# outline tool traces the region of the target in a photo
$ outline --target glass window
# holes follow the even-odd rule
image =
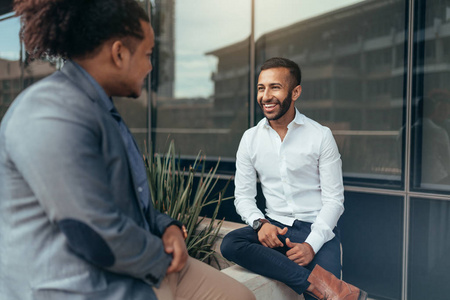
[[[412,169],[413,188],[441,191],[450,191],[450,88],[448,82],[450,75],[450,69],[448,65],[448,52],[450,41],[450,1],[418,1],[418,19],[416,23],[415,58],[414,81],[415,91],[413,107],[412,129],[413,141],[412,155],[413,161]]]
[[[152,20],[157,41],[154,53],[155,68],[151,75],[152,79],[152,136],[157,151],[164,149],[170,140],[175,140],[177,150],[185,156],[195,156],[200,149],[209,157],[217,156],[234,158],[242,134],[248,128],[249,76],[249,39],[251,27],[251,0],[205,1],[201,0],[185,1],[155,1]]]
[[[397,196],[381,195],[351,192],[345,192],[345,211],[339,221],[338,226],[341,231],[341,239],[343,251],[343,279],[348,282],[368,292],[370,299],[393,299],[400,300],[402,292],[402,274],[403,232],[404,198]],[[431,297],[424,297],[423,299],[440,299]]]
[[[443,200],[411,199],[411,213],[408,274],[409,282],[407,299],[413,300],[432,299],[447,299],[450,292],[450,276],[448,271],[450,268],[450,259],[447,257],[450,252],[450,201]]]
[[[276,56],[287,57],[298,63],[302,70],[302,94],[296,104],[300,112],[326,126],[332,130],[342,155],[344,176],[349,180],[391,181],[400,186],[402,163],[401,146],[401,132],[404,104],[405,70],[405,18],[406,4],[404,0],[386,1],[359,1],[355,0],[337,1],[316,1],[312,0],[292,1],[277,1],[263,0],[255,2],[256,76],[262,63],[267,59]],[[262,119],[262,114],[257,107],[257,120]]]
[[[2,119],[12,100],[18,93],[20,91],[15,87],[20,84],[19,80],[21,75],[20,50],[21,52],[20,46],[19,35],[20,25],[19,18],[12,18],[8,15],[0,16],[0,33],[1,31],[0,40],[0,120]]]
[[[20,23],[19,18],[5,15],[3,20],[0,19],[0,43],[0,121],[3,116],[10,105],[20,92],[32,82],[35,82],[49,75],[55,71],[57,65],[61,65],[61,60],[33,60],[28,57],[23,50],[19,39]]]

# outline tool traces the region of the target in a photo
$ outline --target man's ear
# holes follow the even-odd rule
[[[130,53],[127,47],[126,48],[122,42],[123,41],[117,40],[116,42],[115,40],[111,46],[111,55],[113,63],[119,68],[123,68],[128,62],[130,55]]]
[[[297,85],[292,91],[292,100],[295,101],[298,99],[302,91],[302,89],[301,85]]]

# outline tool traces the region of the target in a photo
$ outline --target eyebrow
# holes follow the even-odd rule
[[[272,83],[268,84],[269,87],[278,86],[282,86],[280,87],[284,86],[280,83]],[[258,83],[257,86],[264,86],[264,84],[260,83]]]

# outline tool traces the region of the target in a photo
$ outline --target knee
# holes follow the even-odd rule
[[[221,244],[220,249],[222,256],[226,258],[227,259],[232,261],[235,253],[236,247],[234,246],[235,244],[235,239],[233,236],[233,232],[230,232],[224,237]]]
[[[223,239],[220,249],[222,256],[231,261],[235,261],[235,258],[239,257],[241,252],[246,252],[247,246],[253,242],[254,236],[253,238],[254,233],[253,229],[247,226],[233,231],[227,234]]]

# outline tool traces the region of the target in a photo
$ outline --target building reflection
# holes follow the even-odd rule
[[[207,86],[213,87],[212,93],[207,96],[190,95],[176,96],[174,80],[189,81],[184,75],[175,73],[172,63],[181,64],[185,63],[183,54],[175,55],[182,52],[189,56],[206,61],[216,61],[217,51],[208,52],[200,51],[194,46],[187,50],[181,45],[176,48],[174,42],[176,33],[174,29],[175,18],[176,0],[157,2],[155,8],[156,15],[154,19],[154,25],[157,43],[155,62],[158,67],[152,74],[152,125],[153,139],[157,151],[162,151],[168,144],[168,140],[175,140],[178,150],[185,156],[196,156],[200,150],[210,158],[220,156],[233,158],[242,134],[248,127],[249,71],[249,43],[248,39],[237,44],[232,44],[228,47],[233,57],[227,58],[222,57],[217,63],[220,71],[206,76],[202,81],[192,79],[192,84],[201,89]],[[188,70],[194,79],[201,70],[193,68]],[[186,34],[201,35],[201,32],[190,32]],[[222,53],[229,50],[223,49],[218,51]],[[194,64],[199,61],[188,61]],[[196,23],[204,20],[195,20]],[[229,74],[224,75],[229,70]]]
[[[0,58],[0,120],[12,102],[20,92],[35,82],[49,75],[55,71],[57,66],[57,62],[34,60],[27,63],[24,63],[19,60],[9,60]]]
[[[401,172],[401,160],[396,154],[396,141],[398,130],[402,125],[403,93],[405,70],[405,53],[404,1],[377,1],[369,0],[290,25],[264,34],[256,40],[256,70],[267,59],[274,56],[288,57],[300,65],[303,73],[303,93],[296,103],[300,111],[306,115],[331,128],[339,146],[344,162],[344,172],[348,175],[356,174],[359,178],[362,173],[367,177],[399,180]],[[219,60],[218,69],[213,75],[215,86],[215,108],[219,111],[229,111],[231,119],[239,118],[239,111],[246,99],[235,95],[239,83],[248,85],[248,65],[239,60],[239,57],[246,57],[250,42],[246,40],[208,53],[217,56]]]

